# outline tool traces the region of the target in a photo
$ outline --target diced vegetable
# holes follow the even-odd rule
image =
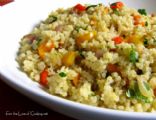
[[[80,74],[79,74],[75,77],[74,78],[72,81],[72,83],[75,85],[73,86],[77,86],[79,82],[80,78]]]
[[[129,37],[128,42],[130,43],[134,43],[135,45],[142,44],[143,44],[142,40],[143,42],[142,38],[143,40],[143,36],[139,35],[133,35]]]
[[[154,92],[154,96],[156,96],[156,88],[152,91]]]
[[[82,4],[76,4],[78,5],[74,6],[74,10],[80,12],[82,12],[86,10],[86,6],[80,5]]]
[[[134,25],[142,25],[144,27],[145,26],[145,22],[141,21],[139,20],[141,20],[141,16],[139,15],[134,15],[133,17],[134,21]]]
[[[141,23],[138,21],[134,21],[134,25],[139,25]]]
[[[37,36],[34,34],[30,34],[26,35],[22,38],[27,40],[29,44],[32,44],[35,39],[36,41]]]
[[[87,30],[87,27],[89,26],[83,27],[79,26],[75,26],[75,29],[78,33],[80,29]]]
[[[135,20],[134,25],[140,25],[144,27],[145,26],[145,22],[136,21]]]
[[[113,49],[108,50],[111,52],[116,52],[118,50],[115,48]]]
[[[82,52],[83,51],[79,51],[79,55],[83,58],[85,58],[85,57]]]
[[[88,6],[87,6],[86,10],[90,9],[92,7],[96,7],[98,5],[90,5]]]
[[[0,6],[2,6],[9,3],[15,1],[13,0],[0,0]]]
[[[39,44],[38,51],[39,55],[43,60],[45,56],[46,51],[47,52],[50,52],[53,47],[54,49],[54,44],[52,43],[49,45],[47,45],[47,42],[42,43],[40,46]]]
[[[114,40],[115,44],[119,44],[123,42],[122,38],[119,36],[114,38],[113,37],[113,42]]]
[[[121,2],[115,2],[117,3],[113,3],[109,6],[113,9],[120,9],[125,5]]]
[[[55,31],[58,32],[62,32],[63,30],[63,25],[59,25],[55,27]]]
[[[127,97],[131,98],[136,99],[145,103],[149,103],[153,101],[153,99],[150,95],[150,97],[143,96],[140,91],[139,88],[138,83],[137,82],[133,82],[133,83],[127,91],[126,94]]]
[[[113,13],[117,15],[121,14],[120,13],[119,10],[115,9],[113,9]]]
[[[153,92],[148,83],[144,81],[139,79],[138,81],[137,79],[139,89],[142,95],[146,97],[152,97],[153,96]]]
[[[37,40],[36,45],[38,46],[42,40],[41,38],[37,38],[36,42]]]
[[[76,43],[77,45],[81,45],[81,43],[85,42],[83,41],[88,41],[94,38],[97,34],[97,32],[95,31],[94,31],[81,35],[79,35],[76,39]]]
[[[81,62],[85,57],[82,52],[83,51],[78,51],[78,54],[75,59],[76,64],[80,64]]]
[[[59,74],[60,77],[66,77],[67,75],[65,74],[67,73],[61,72]]]
[[[144,39],[144,46],[146,46],[147,48],[148,44],[148,40],[146,39]]]
[[[103,58],[104,52],[104,51],[100,49],[99,49],[95,51],[95,55],[99,60],[102,56]]]
[[[136,99],[142,102],[146,103],[150,103],[154,100],[153,99],[152,97],[149,98],[142,95],[141,94],[138,90],[137,92],[133,89],[128,89],[126,93],[126,96],[130,98]]]
[[[130,62],[135,63],[137,62],[138,58],[138,54],[133,48],[130,52],[129,58]]]
[[[108,64],[107,67],[107,71],[110,73],[116,72],[119,73],[120,71],[119,67],[115,64]]]
[[[141,24],[144,28],[145,25],[145,22],[140,22],[140,26]]]
[[[53,16],[49,16],[49,17],[46,21],[46,23],[50,24],[56,21],[57,21],[57,17],[52,15]]]
[[[48,76],[48,71],[47,70],[43,70],[40,74],[40,84],[44,86],[46,86],[48,82],[47,78]]]
[[[148,26],[148,22],[146,20],[145,24],[146,28]]]
[[[62,59],[62,63],[66,66],[71,66],[75,63],[76,53],[74,51],[70,51],[64,55]]]
[[[33,45],[31,45],[33,50],[36,50],[37,49],[39,45],[42,40],[40,37],[37,37],[34,42],[34,39],[32,44]]]
[[[135,96],[135,91],[132,89],[128,89],[126,93],[126,96],[130,98],[136,97]]]
[[[135,21],[139,21],[141,18],[141,16],[139,15],[134,15],[133,18]]]
[[[147,13],[145,9],[138,9],[138,11],[141,15],[145,15],[146,17]]]
[[[130,84],[130,80],[127,78],[125,78],[125,86],[123,87],[128,88],[129,88]]]

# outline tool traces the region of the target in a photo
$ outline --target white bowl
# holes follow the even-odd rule
[[[56,96],[50,95],[43,90],[40,85],[35,82],[31,80],[23,73],[17,69],[18,65],[15,59],[17,51],[18,51],[20,38],[24,35],[30,32],[35,25],[41,20],[44,20],[52,10],[62,7],[66,7],[75,5],[77,3],[90,3],[94,4],[97,3],[101,3],[108,4],[113,2],[116,0],[59,0],[14,0],[16,1],[0,8],[0,72],[1,76],[5,78],[4,81],[11,86],[16,89],[20,92],[34,100],[46,106],[51,109],[78,119],[95,120],[100,120],[104,119],[117,120],[156,120],[156,113],[138,113],[121,111],[95,107],[90,106],[70,101]],[[140,8],[146,8],[148,12],[156,11],[156,0],[121,0],[126,4],[131,7]]]

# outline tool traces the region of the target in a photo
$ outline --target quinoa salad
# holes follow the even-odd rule
[[[20,42],[20,46],[16,60],[19,64],[20,69],[28,75],[33,80],[37,82],[46,89],[46,91],[53,95],[59,96],[69,100],[75,101],[81,103],[104,108],[138,112],[156,112],[156,16],[153,14],[147,14],[146,9],[135,9],[127,7],[123,2],[117,2],[106,6],[102,4],[93,5],[85,4],[86,5],[79,4],[66,9],[61,8],[55,11],[53,11],[49,14],[48,18],[43,21],[28,34],[23,37]]]

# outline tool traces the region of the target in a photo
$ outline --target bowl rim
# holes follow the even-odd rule
[[[111,115],[111,117],[113,112],[113,116],[120,117],[126,118],[124,117],[131,118],[148,119],[156,119],[156,115],[155,113],[139,112],[133,112],[117,110],[105,108],[98,107],[85,104],[80,103],[66,99],[56,96],[50,94],[45,91],[41,93],[37,92],[33,89],[27,88],[29,87],[25,84],[21,84],[18,82],[16,82],[17,79],[10,74],[6,74],[6,71],[3,71],[0,67],[0,78],[2,75],[2,81],[3,81],[10,86],[19,92],[32,99],[32,95],[34,100],[40,103],[41,104],[45,105],[43,101],[40,101],[36,99],[39,98],[42,100],[49,100],[55,102],[56,102],[61,105],[63,105],[74,108],[75,109],[83,109],[85,111],[97,113],[101,114],[105,113],[103,114]]]

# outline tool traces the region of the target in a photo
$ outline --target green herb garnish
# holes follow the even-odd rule
[[[138,11],[141,15],[145,15],[146,17],[147,13],[145,9],[138,9]]]
[[[138,58],[138,53],[134,50],[133,49],[130,51],[129,60],[130,58],[130,62],[135,63],[137,62]]]
[[[42,40],[43,39],[39,38],[35,41],[37,41],[36,45],[38,46]]]
[[[137,82],[135,82],[133,86],[134,87],[129,88],[126,92],[126,96],[129,98],[136,99],[140,101],[146,103],[148,103],[152,102],[152,97],[150,98],[151,97],[146,97],[142,95],[139,89]],[[146,88],[150,90],[150,88],[146,83],[145,87],[146,86],[148,87]]]
[[[35,50],[37,49],[40,44],[42,40],[42,38],[41,37],[37,37],[36,39],[32,44],[32,49]]]
[[[130,98],[134,98],[135,96],[135,91],[132,89],[128,89],[126,93],[126,96]]]
[[[53,16],[49,16],[49,18],[45,21],[49,24],[50,24],[56,21],[57,21],[57,17],[52,15]]]
[[[147,48],[148,44],[148,40],[146,39],[144,39],[144,46],[146,46]]]
[[[85,58],[85,57],[82,52],[83,51],[79,51],[79,55],[83,58]]]
[[[86,10],[90,9],[92,7],[96,7],[98,5],[90,5],[88,6],[87,6]]]
[[[146,20],[145,24],[146,28],[148,26],[148,22]]]
[[[153,40],[154,44],[156,44],[156,39]]]
[[[151,87],[149,86],[150,85],[145,82],[144,83],[143,81],[144,85],[148,91],[151,90]]]
[[[79,26],[75,26],[75,29],[78,33],[80,29],[87,30],[87,27],[89,26],[83,27]]]
[[[67,76],[66,73],[62,72],[61,72],[58,74],[62,77],[66,77]]]
[[[109,5],[111,6],[116,6],[117,3],[116,2],[111,4]]]
[[[113,13],[117,15],[121,14],[120,13],[117,9],[113,9]]]

